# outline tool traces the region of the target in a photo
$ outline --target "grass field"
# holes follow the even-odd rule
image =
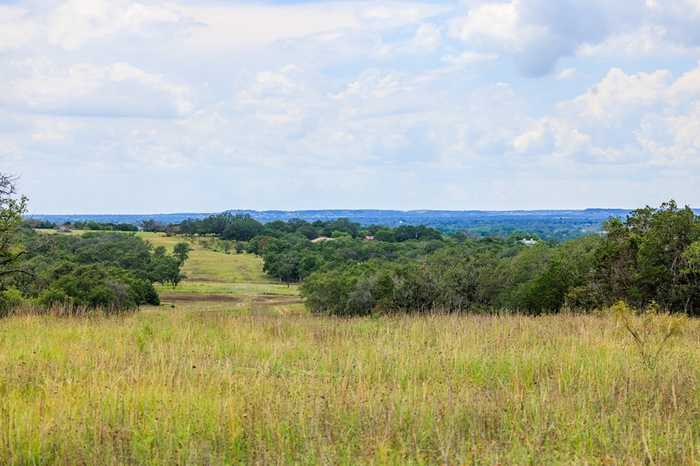
[[[139,232],[139,236],[156,246],[164,246],[170,250],[179,242],[187,241],[193,249],[188,260],[183,267],[183,271],[187,276],[189,281],[198,282],[233,283],[250,283],[267,284],[275,282],[265,275],[262,270],[262,260],[257,256],[250,254],[224,254],[220,252],[206,249],[201,246],[195,241],[188,241],[182,237],[175,236],[169,237],[159,233]]]
[[[612,317],[571,315],[537,317],[456,315],[361,318],[347,320],[306,315],[296,289],[264,278],[258,258],[246,255],[226,255],[196,246],[184,270],[192,275],[176,289],[160,288],[163,304],[123,317],[62,318],[18,315],[0,321],[0,464],[101,464],[349,464],[700,464],[700,321],[691,320],[654,365],[645,364],[629,337]],[[146,240],[169,247],[182,239],[146,234]]]
[[[127,317],[80,320],[20,315],[0,322],[0,454],[3,464],[456,464],[694,464],[700,460],[700,395],[697,384],[700,373],[700,329],[695,321],[654,370],[642,365],[628,339],[606,318],[563,315],[537,318],[518,317],[440,316],[343,320],[304,316],[244,316],[218,310],[175,312],[153,309]]]
[[[285,315],[303,313],[304,308],[300,299],[297,286],[279,283],[266,276],[262,270],[262,261],[260,257],[250,254],[226,254],[204,248],[196,241],[190,241],[183,237],[169,237],[163,234],[141,232],[137,234],[155,246],[164,246],[170,251],[178,242],[187,241],[192,249],[183,269],[187,278],[175,288],[164,286],[158,287],[163,305],[180,310],[199,310],[203,309],[234,312],[240,315],[252,314]]]

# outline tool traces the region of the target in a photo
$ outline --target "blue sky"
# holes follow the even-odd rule
[[[262,1],[94,0],[0,1],[0,170],[20,175],[19,188],[29,196],[33,213],[142,213],[221,210],[232,208],[275,209],[353,208],[438,209],[500,209],[634,207],[673,199],[699,207],[700,199],[700,0],[602,0]]]

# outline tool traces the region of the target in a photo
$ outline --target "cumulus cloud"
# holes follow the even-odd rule
[[[526,75],[539,76],[550,73],[560,58],[581,53],[591,55],[615,53],[640,54],[694,48],[700,45],[700,34],[697,27],[699,17],[697,3],[693,0],[654,0],[631,0],[623,2],[612,2],[600,0],[564,0],[555,2],[547,0],[513,0],[506,2],[480,2],[469,7],[465,14],[451,20],[451,36],[472,46],[476,44],[486,49],[511,57]]]
[[[565,102],[559,105],[565,111],[573,113],[582,119],[593,120],[597,123],[610,124],[655,105],[667,90],[671,73],[665,69],[649,73],[641,73],[630,75],[618,68],[612,68],[602,80],[584,94],[569,102]]]
[[[108,38],[120,34],[126,34],[142,38],[151,33],[153,28],[185,21],[179,10],[164,3],[158,4],[147,4],[122,0],[67,0],[48,14],[46,30],[49,43],[67,49],[76,49],[91,41]]]
[[[611,69],[599,82],[577,97],[560,103],[553,115],[535,121],[513,141],[514,148],[521,153],[546,153],[570,157],[578,157],[582,162],[601,163],[642,164],[650,166],[679,167],[700,165],[700,137],[698,132],[700,117],[700,65],[693,69],[676,77],[668,70],[630,74],[616,68]]]
[[[67,66],[58,65],[48,61],[29,59],[13,63],[4,79],[0,78],[6,91],[0,98],[0,104],[22,111],[103,117],[121,117],[125,116],[150,117],[172,117],[187,113],[193,108],[188,89],[183,86],[171,83],[162,77],[142,70],[126,63],[115,63],[103,66],[90,64],[74,64]]]
[[[35,36],[38,32],[38,27],[31,19],[28,11],[24,8],[13,6],[0,4],[0,53],[19,48],[28,44]]]
[[[626,176],[659,180],[656,191],[669,198],[679,187],[698,180],[700,101],[700,10],[696,0],[561,0],[449,0],[305,2],[141,0],[19,0],[0,6],[0,158],[4,169],[37,177],[26,180],[36,210],[71,210],[71,202],[85,210],[123,210],[146,198],[153,204],[137,204],[148,210],[213,210],[235,207],[286,208],[346,206],[464,208],[583,206],[566,188],[590,195],[588,206],[602,199],[609,206],[633,199],[616,194],[619,186],[635,187]],[[70,181],[95,179],[105,196],[95,199],[87,184]],[[60,173],[68,183],[53,184],[46,173]],[[118,192],[126,181],[135,186],[132,194]],[[160,197],[171,186],[183,196]],[[73,191],[57,196],[67,184]],[[547,189],[563,190],[555,197]]]

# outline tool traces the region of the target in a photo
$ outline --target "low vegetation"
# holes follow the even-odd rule
[[[83,320],[22,315],[0,321],[0,456],[5,464],[541,464],[698,464],[700,448],[696,427],[700,422],[698,322],[686,322],[684,332],[669,340],[652,369],[637,352],[635,343],[613,316],[562,315],[535,317],[518,316],[434,315],[349,319],[322,317],[238,316],[233,312],[201,311],[176,312],[149,309],[134,315]]]

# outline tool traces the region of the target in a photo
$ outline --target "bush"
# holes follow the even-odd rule
[[[143,304],[159,305],[159,298],[151,283],[147,280],[140,278],[129,272],[115,267],[93,264],[74,268],[71,272],[65,274],[51,284],[50,288],[42,292],[37,299],[38,304],[48,307],[62,305],[104,309],[117,312],[134,309]]]
[[[6,315],[13,310],[23,305],[26,301],[21,291],[16,288],[12,287],[0,292],[0,316]]]
[[[58,306],[64,306],[73,307],[73,301],[63,290],[56,288],[50,288],[41,292],[35,301],[39,306],[47,308]]]

